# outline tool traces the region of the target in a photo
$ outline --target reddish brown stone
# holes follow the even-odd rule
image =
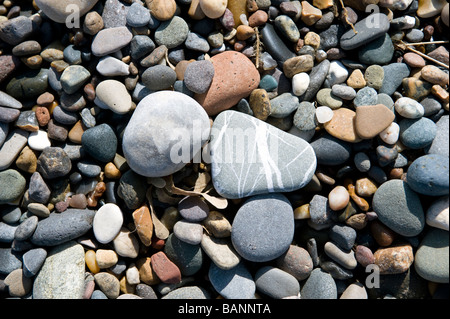
[[[158,277],[162,282],[170,284],[179,283],[181,280],[181,273],[178,267],[166,256],[164,252],[161,251],[151,256],[151,264],[152,268]]]
[[[372,252],[368,247],[360,245],[359,244],[356,248],[355,255],[356,260],[364,267],[365,267],[371,264],[374,264],[375,260],[374,256]]]
[[[19,66],[21,62],[19,61],[21,60],[16,57],[11,55],[3,55],[5,56],[0,56],[0,83],[1,83],[7,78],[8,78],[11,73]]]
[[[147,206],[143,206],[135,210],[132,214],[137,233],[142,243],[146,246],[150,246],[152,241],[153,229],[153,224],[150,212]]]
[[[228,109],[237,104],[241,99],[249,96],[252,91],[258,87],[260,80],[260,75],[250,59],[241,53],[231,51],[227,51],[216,55],[211,58],[215,70],[215,74],[209,90],[203,94],[196,94],[195,98],[204,108],[208,114],[212,116],[217,114],[224,110]]]
[[[39,126],[43,127],[47,125],[49,123],[50,119],[50,115],[49,110],[45,107],[40,106],[38,107],[37,107],[35,112],[37,120],[39,124]]]
[[[375,264],[379,267],[381,275],[390,274],[398,274],[406,272],[412,264],[414,260],[414,257],[412,248],[409,244],[392,247],[378,249],[374,254],[375,260]]]
[[[54,99],[54,98],[53,94],[49,93],[50,92],[45,92],[39,96],[37,100],[37,104],[41,106],[47,106],[53,103]]]
[[[258,10],[250,16],[248,20],[250,28],[251,27],[255,27],[260,26],[266,23],[268,19],[268,15],[265,11],[261,10]]]
[[[391,245],[395,238],[395,232],[394,232],[386,226],[377,220],[375,220],[370,223],[370,230],[372,235],[378,244],[383,247],[387,247]]]

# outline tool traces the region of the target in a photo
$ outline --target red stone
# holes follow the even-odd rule
[[[181,273],[178,267],[166,256],[164,252],[161,251],[151,256],[151,265],[153,270],[161,281],[165,283],[172,284],[181,282]]]
[[[260,80],[260,75],[251,60],[241,53],[233,51],[227,51],[211,57],[211,61],[214,66],[215,74],[210,87],[206,93],[195,95],[195,99],[199,102],[210,116],[215,115],[236,105],[241,99],[249,96],[252,91],[258,87]]]

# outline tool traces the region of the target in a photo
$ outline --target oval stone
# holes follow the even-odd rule
[[[96,213],[93,220],[93,230],[96,240],[103,244],[106,244],[112,241],[116,236],[119,232],[122,226],[123,221],[123,217],[121,209],[117,205],[109,203],[102,206]]]
[[[251,274],[243,263],[241,263],[229,270],[225,270],[218,267],[213,263],[211,263],[208,274],[210,281],[216,291],[222,296],[227,299],[253,299],[256,290],[256,286]]]
[[[191,161],[209,137],[210,129],[209,119],[203,108],[194,100],[188,96],[181,93],[168,91],[162,91],[148,95],[138,105],[125,130],[123,138],[123,151],[128,164],[132,170],[141,175],[149,177],[164,177],[178,171]]]
[[[409,186],[417,193],[430,196],[439,196],[448,195],[449,189],[449,158],[445,156],[437,154],[428,154],[420,157],[413,161],[408,170],[407,175],[407,181]]]
[[[379,220],[388,227],[397,233],[403,236],[408,237],[416,236],[421,232],[425,225],[425,218],[424,213],[420,199],[407,183],[401,180],[389,180],[381,185],[375,193],[373,197],[372,205],[373,209],[377,214]]]
[[[292,241],[294,233],[294,216],[292,206],[284,195],[280,194],[266,194],[252,197],[245,202],[238,211],[234,219],[232,226],[232,243],[237,252],[245,259],[256,262],[263,262],[275,259],[287,251]]]

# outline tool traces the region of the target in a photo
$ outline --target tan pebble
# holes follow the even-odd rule
[[[422,68],[426,65],[426,61],[419,55],[415,53],[412,52],[408,52],[404,54],[403,58],[406,63],[407,64],[411,67],[416,68]]]
[[[357,204],[360,209],[366,212],[370,209],[368,202],[364,199],[358,196],[355,191],[355,187],[352,183],[351,181],[347,180],[343,182],[346,186],[350,196],[353,201]]]
[[[317,169],[316,174],[317,178],[323,183],[329,185],[334,185],[335,183],[335,179],[318,170]]]
[[[81,144],[81,142],[82,136],[85,130],[87,130],[87,129],[84,125],[80,119],[72,128],[69,132],[68,135],[69,140],[72,142],[76,144]]]
[[[37,158],[36,153],[32,149],[27,146],[25,146],[23,150],[21,152],[15,163],[19,169],[25,172],[32,174],[36,171],[37,167]]]
[[[12,297],[24,297],[32,290],[33,284],[33,279],[28,277],[24,276],[23,271],[21,268],[11,271],[4,279],[4,283],[8,288],[9,295]]]
[[[298,56],[290,58],[285,61],[283,65],[283,71],[285,75],[287,78],[291,78],[295,75],[299,73],[306,72],[310,71],[313,68],[314,64],[314,60],[312,56],[310,55],[300,55],[302,56]]]
[[[63,60],[64,58],[63,51],[58,49],[52,48],[48,48],[41,52],[40,56],[41,56],[43,60],[50,63],[56,60]]]
[[[294,219],[296,220],[305,219],[309,219],[310,217],[310,215],[309,204],[304,204],[294,210]]]
[[[104,169],[105,175],[106,178],[111,179],[118,179],[121,177],[121,173],[119,169],[114,165],[115,164],[111,162],[106,164]]]
[[[404,172],[403,168],[392,168],[389,172],[389,178],[392,179],[401,179],[402,176]]]
[[[49,216],[50,215],[50,211],[48,207],[47,208],[44,204],[38,203],[29,203],[27,206],[28,211],[33,214],[39,217],[45,218]]]
[[[122,257],[135,258],[139,255],[139,242],[135,236],[131,231],[124,227],[122,227],[118,235],[114,239],[112,243],[115,251],[118,255]]]
[[[361,70],[357,69],[355,69],[351,74],[347,80],[347,85],[355,89],[360,89],[365,87],[366,86],[366,82],[363,74]]]
[[[51,67],[55,69],[58,73],[62,73],[66,68],[70,66],[70,64],[69,64],[63,60],[54,60],[56,61],[52,61],[50,65],[51,65]]]
[[[50,92],[46,92],[42,94],[37,98],[37,104],[41,106],[47,106],[53,103],[55,99],[53,94],[49,93]]]
[[[86,33],[90,35],[94,35],[98,33],[99,31],[103,29],[104,25],[104,23],[102,17],[95,11],[90,11],[85,17],[84,23],[83,26],[83,31]]]
[[[146,2],[148,9],[150,9],[152,15],[157,19],[161,21],[165,21],[170,19],[174,16],[177,6],[175,0],[146,0]]]
[[[136,231],[142,243],[146,246],[150,246],[152,238],[153,232],[153,224],[150,212],[147,206],[142,206],[133,212],[132,215]]]
[[[43,60],[43,58],[39,55],[33,55],[35,56],[21,58],[21,60],[25,65],[31,69],[38,69],[41,67]]]
[[[316,22],[322,18],[322,11],[319,9],[313,6],[308,2],[306,1],[302,1],[301,4],[302,8],[301,19],[307,26],[311,26],[316,23]]]
[[[395,238],[395,232],[390,229],[386,226],[377,220],[375,220],[370,222],[370,230],[373,237],[379,245],[383,247],[387,247],[391,245],[393,242]]]
[[[207,217],[202,223],[205,228],[216,238],[223,238],[231,236],[231,225],[224,215],[219,212],[215,211],[210,211]]]
[[[244,41],[248,39],[255,34],[255,30],[251,27],[246,25],[239,25],[236,30],[236,38],[239,40]]]
[[[414,258],[413,251],[411,245],[407,244],[393,247],[383,248],[378,249],[374,254],[375,260],[375,264],[379,267],[381,275],[394,274],[400,274],[405,272],[409,269],[413,262]]]
[[[118,256],[114,250],[104,249],[98,249],[96,252],[96,258],[97,264],[100,269],[106,269],[111,267],[117,264],[118,260]]]
[[[357,230],[360,230],[366,227],[368,222],[366,214],[362,213],[358,213],[360,214],[356,214],[349,217],[345,222],[347,225]]]
[[[389,127],[394,120],[396,115],[392,112],[389,108],[382,104],[376,104],[378,105],[358,106],[356,109],[355,126],[356,132],[358,136],[364,139],[370,139],[375,137]]]
[[[332,120],[324,124],[325,130],[331,135],[337,138],[347,142],[354,143],[360,142],[362,139],[357,135],[355,127],[355,121],[354,121],[356,114],[355,112],[347,108],[341,108],[332,111],[334,114]]]
[[[76,194],[72,196],[69,201],[69,206],[73,208],[81,209],[85,209],[87,206],[87,202],[86,195],[82,194]]]
[[[443,102],[447,104],[449,103],[449,92],[441,87],[440,85],[433,85],[431,91],[433,95],[434,95],[438,98]],[[448,106],[447,109],[448,111]]]
[[[421,71],[421,77],[425,80],[433,84],[437,84],[443,86],[448,85],[449,81],[449,76],[448,74],[437,67],[432,65],[428,65],[424,67],[423,67]]]
[[[105,272],[100,272],[94,275],[94,279],[97,285],[102,292],[110,299],[115,299],[119,296],[120,292],[120,283],[118,279],[113,275],[109,273]]]
[[[445,0],[419,0],[419,6],[417,11],[417,15],[421,18],[431,18],[441,13],[441,12],[447,3],[447,1]]]
[[[140,283],[139,275],[139,271],[134,263],[131,263],[128,267],[126,271],[126,279],[128,283],[132,285],[136,285]]]
[[[313,32],[309,32],[305,35],[304,40],[304,44],[313,47],[314,49],[318,49],[320,45],[320,37],[317,33]]]
[[[264,89],[254,89],[250,95],[249,102],[250,108],[251,108],[253,112],[255,117],[263,121],[264,121],[269,117],[271,110],[271,106],[269,97],[266,90]]]
[[[349,194],[346,188],[342,186],[336,186],[328,195],[328,202],[331,209],[337,211],[343,209],[348,205],[350,198]]]
[[[141,258],[136,261],[136,267],[137,267],[139,271],[140,279],[143,283],[150,285],[154,285],[160,283],[160,281],[156,274],[153,270],[151,264],[151,258],[149,257],[143,257],[145,258]]]
[[[175,70],[177,77],[178,80],[184,80],[184,73],[187,67],[192,61],[185,60],[181,60],[183,61],[178,62],[175,68]]]
[[[245,0],[228,0],[227,8],[232,12],[235,23],[235,27],[236,27],[241,24],[240,16],[243,14],[247,15],[248,14],[247,9],[247,1]]]
[[[368,178],[361,178],[356,181],[356,185],[355,190],[356,188],[356,193],[360,196],[367,197],[374,196],[372,195],[376,192],[377,188],[376,184]]]
[[[100,272],[100,269],[97,262],[96,257],[96,252],[93,250],[87,250],[85,254],[85,259],[86,265],[90,271],[94,274]]]

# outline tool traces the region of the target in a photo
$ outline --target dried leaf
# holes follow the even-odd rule
[[[149,206],[153,223],[155,236],[160,239],[164,240],[168,238],[170,234],[169,230],[162,223],[156,215],[154,211],[151,192],[152,188],[153,187],[149,187],[146,194],[147,199],[149,203]]]
[[[165,190],[165,189],[160,188],[156,188],[155,191],[157,197],[160,202],[166,203],[172,205],[177,205],[180,200],[180,198],[175,198],[170,196]]]
[[[206,193],[202,193],[202,195],[204,198],[206,200],[212,205],[216,207],[218,209],[224,209],[228,206],[228,202],[227,199],[223,198],[215,197],[210,195]]]

